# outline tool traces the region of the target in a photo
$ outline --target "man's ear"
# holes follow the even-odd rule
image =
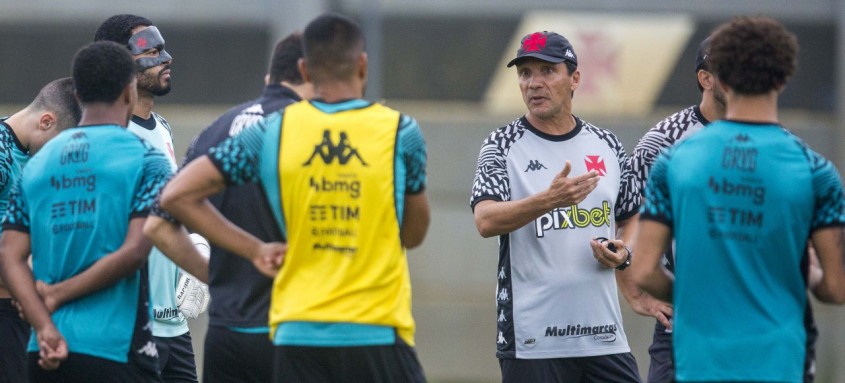
[[[358,59],[358,66],[359,76],[362,80],[366,80],[367,76],[368,66],[368,57],[366,52],[362,52]]]
[[[57,127],[58,123],[57,122],[57,118],[53,112],[43,112],[40,117],[38,123],[38,129],[42,131],[46,131],[51,129]]]
[[[305,58],[299,58],[297,62],[297,66],[302,77],[304,82],[312,82],[312,79],[309,72],[308,71],[306,63]]]
[[[581,71],[576,68],[571,77],[572,78],[571,85],[571,91],[574,92],[579,87],[580,83],[580,72]]]
[[[711,73],[704,70],[699,70],[697,73],[697,79],[699,84],[703,89],[708,90],[712,90],[715,85],[715,76]]]
[[[123,103],[128,104],[134,105],[136,101],[137,95],[137,80],[133,79],[123,90],[120,97]]]

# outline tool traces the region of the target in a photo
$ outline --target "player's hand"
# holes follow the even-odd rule
[[[253,263],[258,270],[263,274],[271,278],[275,277],[278,271],[283,264],[287,250],[287,245],[282,243],[274,242],[272,243],[263,243],[259,249],[257,256],[253,258]]]
[[[54,325],[51,324],[36,331],[39,348],[39,359],[38,363],[41,368],[45,370],[56,370],[60,365],[68,356],[68,349],[64,338],[58,331]]]
[[[17,309],[19,318],[24,321],[28,322],[28,320],[25,314],[22,306],[17,300],[13,299],[12,303],[15,307]]]
[[[58,290],[53,286],[55,285],[50,285],[42,281],[38,280],[36,283],[36,290],[44,303],[49,313],[55,312],[62,304],[58,295]]]
[[[580,203],[591,192],[596,188],[600,177],[596,171],[591,171],[576,177],[568,177],[571,170],[571,163],[567,160],[564,167],[561,172],[556,175],[547,191],[553,207],[565,207]]]
[[[620,240],[611,239],[600,241],[596,239],[590,239],[590,245],[593,251],[594,258],[601,264],[609,268],[616,268],[626,261],[629,254],[627,249],[622,241]],[[610,249],[611,243],[615,248],[615,252]]]
[[[808,288],[811,290],[815,288],[821,282],[824,273],[822,268],[821,268],[819,260],[811,241],[808,241],[806,250],[809,262],[807,273]]]
[[[657,299],[644,292],[637,297],[631,300],[630,304],[633,311],[640,315],[653,317],[671,332],[672,326],[673,306],[670,304]]]

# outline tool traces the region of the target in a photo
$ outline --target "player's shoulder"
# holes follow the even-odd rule
[[[609,129],[597,126],[589,122],[578,117],[574,117],[576,121],[576,126],[580,125],[581,130],[586,132],[602,136],[606,136],[616,138],[616,135]]]
[[[693,105],[674,113],[664,118],[647,131],[639,141],[635,151],[646,150],[660,151],[673,145],[690,137],[692,132],[697,132],[706,121],[701,114],[697,105]]]
[[[167,120],[160,114],[154,111],[151,111],[151,117],[155,119],[156,121],[157,122],[167,124]]]
[[[0,121],[0,140],[0,144],[7,145],[7,143],[14,140],[14,134],[12,128],[5,122],[5,118]]]
[[[506,149],[522,137],[523,137],[528,127],[528,123],[524,116],[516,119],[505,125],[494,130],[485,137],[482,146],[496,146],[502,149]]]
[[[12,158],[12,151],[16,150],[17,144],[19,142],[10,127],[4,122],[0,122],[0,156]]]
[[[809,166],[811,171],[815,173],[821,170],[831,170],[831,168],[836,171],[831,162],[824,156],[813,149],[808,143],[798,136],[784,127],[779,127],[781,128],[777,131],[782,134],[784,139],[787,143],[787,145],[792,145],[796,148],[801,151]]]
[[[646,133],[647,135],[668,136],[676,138],[681,135],[685,131],[691,127],[704,122],[704,118],[702,117],[697,105],[692,105],[671,114],[656,124]]]
[[[581,132],[593,135],[606,144],[612,149],[617,152],[625,151],[621,142],[614,132],[609,129],[599,127],[589,122],[576,117],[575,117],[577,126],[579,124],[581,128]]]

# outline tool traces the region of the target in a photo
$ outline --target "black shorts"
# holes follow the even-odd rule
[[[660,323],[656,321],[653,337],[653,341],[648,350],[650,357],[647,382],[652,383],[670,383],[675,382],[675,374],[673,354],[672,332],[666,332],[666,328]]]
[[[545,383],[549,382],[570,383],[640,383],[641,381],[635,359],[632,354],[626,353],[587,357],[581,357],[546,359],[499,359],[503,383]]]
[[[424,374],[414,349],[406,344],[399,343],[388,346],[328,347],[294,346],[275,346],[274,361],[274,382],[335,382],[388,383],[425,382]]]
[[[197,382],[196,366],[190,333],[186,333],[182,335],[174,337],[154,337],[154,341],[158,352],[158,364],[163,382]]]
[[[30,334],[30,328],[29,324],[19,318],[18,311],[11,302],[11,298],[2,298],[0,301],[0,383],[14,383],[27,381],[27,360],[26,349]]]
[[[244,333],[233,331],[221,326],[208,326],[204,347],[203,372],[203,381],[207,383],[224,382],[263,383],[272,382],[274,347],[267,333]]]
[[[127,363],[122,363],[77,353],[69,353],[68,358],[60,364],[59,369],[47,371],[40,368],[37,364],[39,357],[37,352],[29,352],[28,357],[28,366],[31,383],[87,383],[94,382],[111,383],[135,383],[162,382],[157,372],[143,367],[131,362]]]

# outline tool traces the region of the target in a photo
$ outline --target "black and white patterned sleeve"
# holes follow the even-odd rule
[[[509,184],[504,154],[498,146],[488,138],[482,146],[480,151],[472,189],[470,204],[473,209],[478,202],[485,200],[507,201],[510,197],[507,185]]]
[[[640,139],[633,152],[630,161],[630,167],[639,190],[644,193],[647,179],[648,180],[650,170],[655,160],[662,150],[671,145],[670,143],[667,143],[664,135],[654,130],[650,130]]]
[[[640,190],[640,186],[637,182],[629,160],[623,146],[614,135],[611,136],[615,139],[614,148],[620,169],[620,185],[615,208],[615,219],[619,221],[629,218],[637,213],[642,202],[642,195]]]
[[[485,200],[506,201],[510,200],[509,179],[507,171],[506,154],[512,144],[524,134],[524,127],[519,119],[506,126],[498,129],[489,135],[482,144],[480,151],[471,194],[470,205],[473,210],[478,202]]]
[[[694,105],[671,115],[659,122],[640,139],[631,156],[630,163],[637,184],[641,193],[645,193],[646,184],[652,167],[659,154],[683,138],[689,135],[700,122]]]

